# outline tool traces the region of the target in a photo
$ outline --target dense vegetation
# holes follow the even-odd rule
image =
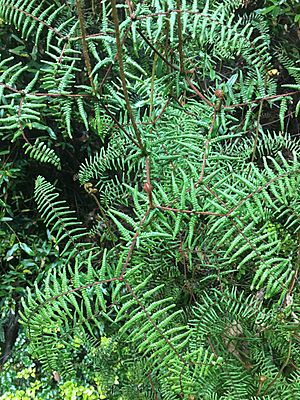
[[[0,297],[1,307],[0,340],[2,344],[0,399],[138,399],[187,400],[298,399],[300,391],[299,271],[300,257],[300,144],[299,140],[300,88],[299,42],[300,34],[300,6],[298,1],[206,0],[125,0],[0,0],[0,120],[1,158],[0,241],[1,263]]]

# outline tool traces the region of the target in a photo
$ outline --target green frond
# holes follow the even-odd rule
[[[37,177],[35,185],[35,197],[38,207],[38,209],[47,226],[51,227],[51,232],[55,238],[55,242],[57,246],[61,244],[60,254],[68,259],[75,256],[83,257],[90,251],[92,246],[88,241],[88,232],[77,219],[74,215],[74,212],[69,209],[64,201],[60,200],[56,200],[59,195],[55,191],[55,187],[44,179],[41,175]]]
[[[23,147],[25,148],[25,154],[29,153],[29,157],[30,157],[37,160],[38,161],[48,163],[53,165],[59,170],[61,170],[61,165],[59,157],[56,154],[54,150],[49,148],[44,142],[39,142],[38,140],[32,145],[29,143],[25,143]]]
[[[87,262],[76,258],[73,266],[68,265],[68,276],[65,268],[59,271],[49,271],[42,292],[36,285],[34,293],[28,293],[30,301],[24,307],[22,314],[23,323],[28,324],[32,350],[37,355],[43,364],[49,371],[58,370],[68,376],[74,374],[74,366],[72,359],[71,352],[79,354],[82,349],[99,344],[99,338],[103,328],[104,321],[100,315],[106,310],[105,289],[100,279],[107,278],[104,271],[106,260],[104,256],[100,273],[95,271],[91,264],[92,258],[90,253]],[[89,273],[88,276],[81,270],[88,267]],[[39,352],[42,344],[43,351]],[[50,342],[55,341],[55,346]],[[60,358],[60,353],[64,354]]]
[[[274,400],[296,398],[299,391],[299,276],[300,178],[299,145],[297,135],[297,93],[287,93],[282,87],[299,90],[298,64],[284,54],[279,58],[289,79],[283,84],[275,55],[270,22],[256,4],[240,0],[179,0],[146,0],[142,2],[88,1],[70,1],[0,0],[0,18],[13,33],[8,40],[24,43],[26,56],[7,57],[6,49],[0,63],[0,139],[37,161],[54,167],[58,186],[69,189],[69,178],[82,189],[60,194],[53,184],[40,175],[36,178],[34,193],[38,211],[48,230],[50,240],[59,254],[59,263],[47,265],[22,300],[21,320],[30,340],[31,352],[49,372],[57,371],[64,379],[79,376],[83,365],[95,372],[107,399],[176,400],[228,400],[257,399]],[[79,221],[85,215],[85,224]]]

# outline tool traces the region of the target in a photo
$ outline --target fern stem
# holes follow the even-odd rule
[[[155,387],[154,383],[151,377],[151,372],[150,370],[147,376],[149,380],[151,387],[155,397],[155,400],[159,400],[156,388]]]
[[[121,41],[120,36],[119,22],[116,5],[116,0],[111,0],[112,14],[115,29],[115,33],[117,49],[117,53],[119,64],[120,75],[126,106],[126,108],[134,130],[139,147],[143,153],[145,149],[142,141],[140,132],[137,125],[134,117],[129,99],[125,75],[123,59],[123,54]]]
[[[82,44],[83,54],[84,59],[88,74],[89,81],[94,93],[96,93],[96,89],[92,76],[92,70],[91,65],[86,38],[86,31],[84,15],[82,7],[82,0],[76,0],[76,7],[78,15],[80,27]]]
[[[215,107],[209,131],[208,138],[205,143],[205,148],[202,163],[201,173],[199,179],[195,185],[196,186],[202,183],[203,177],[204,177],[204,173],[206,162],[208,152],[209,144],[211,139],[211,135],[213,130],[216,118],[216,115],[217,111]]]
[[[166,337],[164,333],[158,326],[149,313],[145,307],[139,299],[128,282],[124,281],[127,291],[130,293],[144,313],[149,322],[151,323],[154,328],[162,338],[165,342],[172,350],[174,353],[178,358],[184,365],[185,366],[187,366],[191,362],[187,362],[177,350],[170,340]]]
[[[113,63],[111,63],[107,69],[104,75],[98,89],[98,90],[101,95],[102,89],[107,79],[111,72],[113,67]],[[122,47],[127,37],[130,30],[130,27],[128,27],[124,34],[124,35],[122,39]],[[117,53],[114,58],[114,61],[116,61],[118,56]]]
[[[54,33],[57,37],[62,38],[66,38],[60,31],[52,27],[51,24],[49,24],[43,20],[39,18],[32,13],[29,12],[24,9],[17,7],[8,3],[7,2],[6,7],[11,8],[15,10],[21,14],[23,14],[37,22],[37,23],[42,25],[46,27],[46,28]]]
[[[230,222],[235,228],[247,243],[249,246],[255,253],[260,260],[260,262],[264,265],[265,265],[265,261],[263,259],[261,255],[255,246],[243,231],[243,230],[239,228],[238,224],[235,222],[233,218],[229,218],[233,212],[227,205],[210,187],[204,183],[203,184],[203,185],[218,201],[222,206],[228,210],[226,216]],[[236,218],[241,221],[241,219],[237,214]]]
[[[132,143],[138,147],[140,147],[138,142],[130,135],[128,133],[125,128],[124,128],[113,114],[106,105],[102,102],[100,102],[100,103],[105,110],[106,112],[112,119],[115,123],[118,128],[123,131],[126,136]]]
[[[111,277],[113,278],[106,279],[99,281],[93,282],[73,288],[55,295],[51,297],[46,298],[44,301],[31,310],[28,316],[28,320],[30,320],[31,319],[33,315],[37,313],[39,309],[50,303],[51,303],[60,298],[62,298],[70,294],[79,292],[83,290],[107,283],[115,282],[118,281],[120,282],[124,279],[121,277]],[[30,324],[28,324],[28,329],[29,339],[32,340],[31,337],[31,329],[32,329]]]
[[[94,17],[96,14],[96,9],[95,0],[92,0],[92,13]]]
[[[18,111],[19,128],[22,136],[25,141],[28,145],[32,147],[24,132],[21,120],[21,112],[23,104],[24,98],[25,97],[22,97],[19,104]]]
[[[178,35],[178,48],[180,63],[180,73],[183,74],[184,74],[184,62],[183,43],[182,26],[181,17],[181,13],[177,13],[176,15],[177,19]],[[176,0],[176,4],[178,11],[181,7],[180,0]]]
[[[97,205],[98,208],[100,213],[101,214],[106,226],[112,241],[115,245],[115,241],[114,236],[110,227],[108,221],[106,214],[104,212],[99,200],[98,199],[94,192],[85,185],[84,186],[84,187],[86,191],[94,200]]]
[[[124,264],[119,278],[123,280],[125,274],[130,261],[135,247],[137,242],[137,240],[139,233],[139,229],[137,229],[135,233],[132,241]],[[142,218],[139,224],[139,227],[140,229],[148,216],[151,210],[149,206],[146,212]]]
[[[199,211],[183,209],[173,208],[168,206],[164,206],[156,205],[155,207],[160,210],[171,211],[175,213],[179,213],[195,215],[205,215],[216,216],[223,217],[228,215],[224,213],[219,213],[207,211]]]
[[[293,340],[289,339],[289,343],[288,354],[286,359],[284,363],[283,364],[275,377],[269,384],[265,390],[263,394],[263,396],[265,396],[270,388],[270,387],[274,385],[274,384],[283,372],[283,371],[286,367],[287,366],[291,356],[292,345],[292,341]]]
[[[257,146],[258,139],[259,133],[259,128],[262,111],[263,105],[263,99],[260,103],[260,105],[258,113],[256,129],[256,132],[254,140],[252,153],[251,162],[252,163],[253,163],[255,156],[255,154]],[[250,165],[250,172],[251,170],[251,164]]]
[[[154,208],[152,196],[152,192],[153,188],[151,184],[150,177],[150,160],[148,156],[146,158],[146,184],[144,185],[144,189],[146,192],[148,197],[149,203],[149,208],[152,209]]]
[[[151,122],[150,123],[154,124],[152,125],[156,124],[157,121],[161,118],[169,104],[171,99],[171,97],[169,97],[163,107],[158,116]]]
[[[189,78],[185,77],[186,81],[194,92],[209,106],[213,108],[214,108],[214,105],[203,95],[195,85],[191,82]]]
[[[150,97],[150,106],[149,114],[150,121],[152,118],[153,105],[154,93],[154,87],[155,75],[156,65],[158,57],[158,56],[155,52],[152,68],[151,80]]]
[[[272,95],[259,98],[246,102],[229,105],[226,105],[222,108],[227,109],[231,109],[233,108],[245,106],[251,104],[259,103],[264,100],[269,100],[274,99],[291,96],[292,95],[299,94],[300,92],[300,90],[290,92],[281,94]]]
[[[171,68],[175,70],[179,71],[179,68],[175,65],[170,62],[164,55],[159,52],[147,38],[140,29],[137,29],[137,31],[142,38],[145,42],[160,58]]]

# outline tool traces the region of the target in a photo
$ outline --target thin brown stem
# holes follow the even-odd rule
[[[194,186],[196,187],[198,185],[203,182],[202,181],[204,176],[204,172],[205,168],[209,145],[211,139],[211,135],[213,130],[216,118],[216,109],[214,109],[213,117],[211,123],[210,127],[209,132],[208,138],[205,143],[205,148],[202,163],[201,173],[199,179]]]
[[[270,388],[277,380],[283,372],[286,367],[287,366],[291,356],[292,345],[292,341],[293,340],[289,339],[289,345],[287,357],[284,363],[283,364],[275,377],[269,384],[266,388],[263,394],[263,396],[265,396]]]
[[[83,10],[82,7],[82,0],[76,0],[76,4],[77,12],[79,20],[81,35],[83,55],[85,64],[87,69],[89,81],[94,93],[96,93],[96,89],[92,76],[92,72],[91,63],[89,55],[87,43],[86,38],[86,28]]]
[[[260,121],[262,112],[263,104],[263,99],[260,103],[257,120],[255,135],[252,152],[251,162],[252,164],[254,160],[257,147],[258,138],[259,134]],[[251,170],[251,163],[250,165],[250,172]]]
[[[101,95],[102,89],[107,79],[111,72],[113,67],[113,63],[111,63],[107,69],[103,78],[100,84],[98,90]],[[122,39],[122,47],[127,37],[130,30],[130,27],[128,27]],[[114,61],[116,61],[118,56],[118,54],[116,54],[114,58]]]
[[[151,385],[153,393],[155,397],[155,400],[159,400],[159,399],[156,388],[155,387],[154,383],[151,377],[151,373],[150,370],[147,376]]]
[[[171,69],[179,71],[180,69],[179,67],[173,64],[162,54],[156,49],[139,28],[137,31],[142,38],[146,43],[159,57],[161,59],[165,62],[165,64],[169,66]]]
[[[182,26],[181,17],[181,13],[177,13],[176,15],[177,19],[178,41],[178,48],[180,64],[180,73],[183,74],[184,74],[185,70],[184,69],[184,62],[183,43]],[[181,9],[181,7],[180,0],[176,0],[177,9]]]
[[[171,211],[177,213],[189,214],[196,215],[203,215],[218,216],[223,217],[228,215],[224,213],[218,213],[206,211],[198,211],[182,209],[172,208],[172,207],[156,205],[155,207],[160,210]]]
[[[155,208],[154,207],[152,196],[152,192],[153,188],[151,184],[150,177],[150,161],[149,157],[146,157],[146,182],[144,185],[144,189],[147,194],[149,203],[149,208],[151,209]]]
[[[190,79],[186,77],[185,79],[186,81],[194,92],[209,106],[213,108],[214,108],[214,104],[209,101],[200,91],[190,80]]]
[[[32,146],[26,136],[24,132],[21,120],[21,112],[23,104],[24,98],[25,97],[22,97],[19,104],[18,112],[19,128],[22,136],[26,143],[30,145],[32,148]]]
[[[123,131],[126,136],[132,143],[138,147],[140,147],[138,142],[130,135],[129,134],[124,127],[111,112],[109,109],[105,104],[101,102],[101,106],[105,109],[106,113],[110,116],[115,123],[118,128]]]
[[[154,87],[155,75],[156,65],[158,56],[155,52],[152,68],[151,81],[150,98],[150,106],[149,113],[150,121],[152,118],[153,105],[154,95]]]
[[[151,210],[149,207],[141,220],[139,224],[139,227],[136,231],[133,238],[124,264],[119,278],[123,280],[125,274],[130,261],[132,257],[133,252],[136,245],[139,233],[139,228],[141,228],[143,224],[148,216]]]
[[[116,0],[111,0],[112,14],[115,29],[115,33],[117,49],[117,54],[119,63],[120,77],[122,83],[122,87],[124,95],[126,106],[127,111],[132,124],[133,129],[135,133],[139,148],[144,152],[145,149],[142,140],[140,132],[136,123],[135,118],[133,114],[129,98],[126,81],[125,74],[123,59],[123,55],[122,46],[120,35],[119,22],[116,5]]]
[[[285,97],[300,93],[300,90],[290,92],[276,95],[273,95],[267,96],[260,98],[256,99],[246,102],[230,105],[224,106],[224,109],[229,109],[233,108],[240,107],[251,104],[255,103],[259,103],[263,100],[268,100]]]
[[[124,282],[128,292],[130,293],[137,303],[142,310],[148,320],[152,325],[154,329],[155,329],[165,342],[172,350],[174,353],[182,363],[186,366],[188,363],[178,351],[176,348],[164,333],[159,327],[154,320],[151,315],[147,310],[129,284],[125,280]]]

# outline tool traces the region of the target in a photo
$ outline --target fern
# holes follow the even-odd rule
[[[29,144],[30,143],[25,143],[23,147],[25,148],[25,154],[29,153],[29,157],[36,159],[38,161],[44,162],[46,163],[53,164],[56,168],[60,170],[61,168],[60,159],[55,153],[53,149],[49,149],[47,145],[43,142],[37,142],[33,145]]]
[[[81,257],[90,251],[91,246],[86,242],[82,241],[89,235],[85,229],[75,216],[73,211],[69,210],[64,201],[60,200],[54,201],[59,195],[55,192],[55,188],[41,176],[39,176],[36,181],[35,188],[35,194],[38,205],[38,208],[47,225],[53,224],[51,229],[51,233],[56,233],[55,240],[56,245],[58,245],[62,242],[61,256],[67,255],[68,259],[76,255]]]
[[[44,280],[37,281],[24,297],[21,319],[30,340],[31,352],[49,372],[56,371],[68,378],[80,375],[82,365],[88,365],[102,382],[106,397],[113,399],[204,399],[223,400],[296,398],[298,387],[299,291],[298,287],[300,206],[299,191],[299,145],[288,120],[298,111],[293,102],[294,93],[284,93],[272,63],[274,52],[266,17],[255,12],[242,1],[150,1],[117,3],[105,0],[99,3],[20,0],[0,0],[0,16],[28,45],[32,59],[28,65],[7,56],[0,63],[0,132],[2,140],[18,142],[30,157],[57,169],[54,179],[66,188],[65,178],[78,172],[78,182],[89,193],[78,203],[72,192],[70,205],[76,203],[78,215],[61,199],[57,189],[41,175],[36,178],[34,195],[39,214],[49,230],[49,237],[59,251],[60,267],[48,268]],[[298,91],[297,68],[291,60],[282,59],[289,76],[287,86]],[[275,116],[271,127],[264,124],[267,113]],[[85,211],[91,215],[86,227],[80,220]],[[69,163],[69,152],[77,156]],[[60,158],[53,150],[59,146]]]

